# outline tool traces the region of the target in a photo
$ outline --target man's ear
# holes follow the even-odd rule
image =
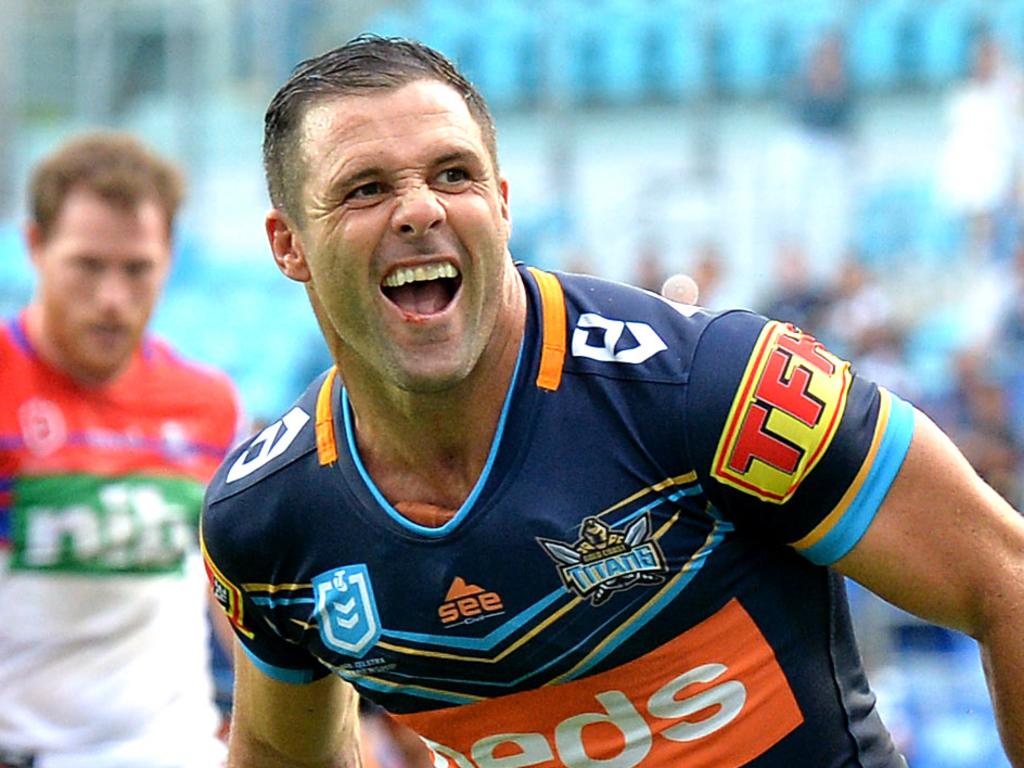
[[[24,225],[23,234],[25,244],[31,260],[34,265],[38,266],[40,260],[45,238],[44,238],[41,226],[35,220],[30,220]]]
[[[266,214],[265,229],[275,262],[282,273],[289,278],[298,282],[308,283],[311,279],[311,273],[305,258],[303,245],[297,228],[291,223],[286,214],[275,207]]]
[[[503,176],[499,180],[499,190],[501,201],[501,214],[506,224],[507,236],[510,237],[512,224],[509,202],[509,186],[507,178]]]

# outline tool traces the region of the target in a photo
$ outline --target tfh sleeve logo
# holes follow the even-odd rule
[[[725,484],[755,495],[768,502],[783,503],[791,497],[804,477],[810,472],[830,445],[844,412],[852,378],[849,364],[828,352],[816,339],[787,324],[772,322],[765,326],[755,346],[733,402],[712,465],[712,476]]]

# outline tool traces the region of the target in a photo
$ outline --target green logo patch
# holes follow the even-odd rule
[[[89,574],[168,573],[180,570],[186,552],[193,547],[204,490],[200,484],[188,479],[136,475],[110,478],[82,474],[18,478],[13,491],[11,568],[15,570],[52,571]]]

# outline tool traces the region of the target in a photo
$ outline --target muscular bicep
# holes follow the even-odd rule
[[[977,638],[984,638],[996,618],[1021,613],[1024,602],[1024,519],[980,479],[950,440],[924,415],[917,411],[911,445],[903,465],[864,536],[834,567],[893,603],[928,620],[964,631]]]
[[[229,765],[248,768],[347,768],[360,765],[358,738],[358,695],[352,687],[333,674],[308,684],[298,684],[279,681],[265,674],[255,664],[237,642],[234,655],[235,679]]]

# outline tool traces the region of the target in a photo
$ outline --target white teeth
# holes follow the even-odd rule
[[[441,278],[454,278],[458,276],[458,270],[449,263],[445,262],[410,268],[399,268],[387,276],[382,283],[386,287],[399,287],[408,283],[433,280]]]

